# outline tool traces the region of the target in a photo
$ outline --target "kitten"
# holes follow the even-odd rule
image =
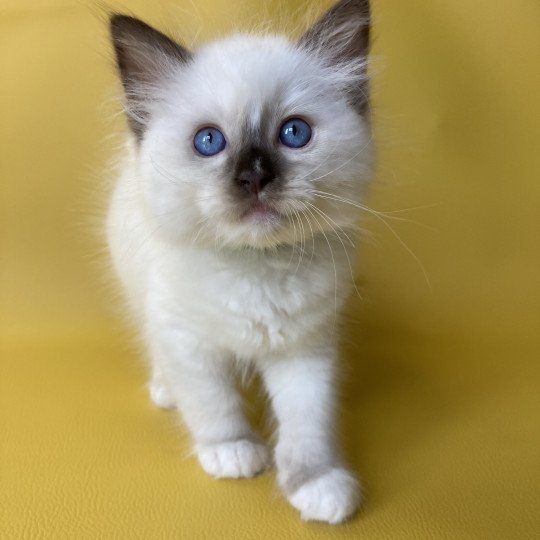
[[[204,470],[213,477],[252,477],[269,467],[271,459],[267,448],[247,422],[234,381],[235,368],[254,367],[262,376],[279,427],[275,456],[279,486],[303,519],[338,523],[350,517],[359,505],[359,484],[341,463],[334,436],[337,357],[335,328],[336,315],[351,289],[357,209],[372,171],[366,64],[369,36],[369,0],[341,0],[296,43],[280,36],[235,35],[192,52],[137,19],[116,14],[111,20],[112,39],[126,96],[126,108],[131,131],[123,168],[112,197],[107,224],[108,240],[115,267],[145,339],[152,366],[151,397],[160,408],[178,407],[193,437],[195,451]]]

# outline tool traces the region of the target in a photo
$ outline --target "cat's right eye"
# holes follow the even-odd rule
[[[199,154],[205,157],[210,157],[222,152],[226,145],[226,141],[223,133],[214,127],[205,127],[196,133],[193,143],[196,150]]]

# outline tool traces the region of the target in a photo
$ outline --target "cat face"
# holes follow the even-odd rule
[[[354,18],[333,9],[297,44],[280,37],[240,35],[213,43],[192,54],[141,22],[123,17],[113,19],[113,35],[127,96],[130,124],[137,139],[140,181],[145,202],[158,227],[171,237],[218,245],[261,248],[307,241],[314,234],[354,226],[357,214],[356,206],[345,201],[358,202],[371,169],[371,138],[366,113],[365,57],[367,42],[363,12],[356,8]],[[340,2],[348,9],[360,2]]]

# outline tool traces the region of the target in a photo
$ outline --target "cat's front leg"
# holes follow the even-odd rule
[[[237,391],[227,357],[220,351],[200,346],[195,338],[184,331],[166,324],[162,324],[151,331],[149,336],[154,365],[159,366],[159,377],[170,392],[171,401],[177,405],[193,437],[196,454],[203,469],[210,475],[217,478],[232,478],[251,477],[267,468],[270,462],[268,451],[251,428],[243,413],[241,397]]]
[[[360,505],[360,489],[355,477],[341,465],[334,438],[335,424],[335,351],[327,350],[269,362],[264,366],[263,375],[279,425],[278,438],[275,454],[279,483],[290,503],[299,510],[303,519],[339,523],[350,517]]]

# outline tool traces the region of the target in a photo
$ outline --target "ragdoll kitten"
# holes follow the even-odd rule
[[[368,0],[341,0],[297,42],[278,36],[236,35],[190,51],[135,18],[119,15],[111,18],[112,39],[126,95],[126,106],[131,132],[122,171],[115,189],[108,216],[108,239],[114,262],[146,342],[152,366],[151,397],[159,407],[178,407],[193,437],[195,452],[204,470],[213,477],[251,477],[267,468],[272,460],[266,446],[248,424],[234,380],[235,370],[252,366],[262,375],[279,428],[275,456],[279,486],[304,519],[338,523],[349,517],[359,505],[359,485],[351,473],[342,465],[334,436],[337,357],[335,328],[337,314],[352,286],[357,207],[371,174],[371,139],[368,115],[366,61],[369,36],[369,9]]]

